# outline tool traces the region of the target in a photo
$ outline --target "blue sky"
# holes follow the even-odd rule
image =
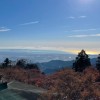
[[[100,40],[100,0],[0,0],[0,49],[25,49],[46,50],[56,50],[69,52],[76,53],[80,50],[82,49],[86,49],[88,53],[100,53],[100,46],[99,48]]]

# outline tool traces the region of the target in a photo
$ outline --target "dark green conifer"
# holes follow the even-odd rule
[[[100,54],[99,54],[96,62],[96,66],[97,70],[99,70],[100,72]]]
[[[8,67],[11,62],[7,57],[2,64],[3,67]]]
[[[73,69],[77,72],[83,72],[84,69],[90,66],[91,66],[90,60],[88,56],[84,50],[82,50],[78,55],[76,58],[75,62],[73,64]]]

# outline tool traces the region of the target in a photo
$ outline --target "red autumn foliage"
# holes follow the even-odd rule
[[[3,74],[3,75],[7,81],[15,80],[26,83],[31,84],[36,84],[37,82],[38,80],[39,82],[40,77],[43,77],[45,75],[41,74],[41,72],[39,70],[35,69],[30,69],[26,70],[21,68],[15,67],[17,68],[10,68],[0,69],[0,73]],[[37,81],[36,79],[37,77]]]
[[[100,82],[95,82],[98,77],[100,77],[100,73],[94,68],[90,67],[90,68],[85,69],[83,73],[77,72],[72,71],[74,70],[65,69],[47,77],[42,81],[44,83],[42,83],[44,88],[49,89],[48,93],[44,95],[47,97],[47,100],[75,100],[100,100],[100,84],[97,84]]]

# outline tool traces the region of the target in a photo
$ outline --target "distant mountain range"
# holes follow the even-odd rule
[[[72,68],[74,60],[68,61],[54,60],[52,60],[52,61],[40,63],[37,63],[41,70],[46,74],[51,74],[63,68]],[[96,62],[96,58],[92,58],[91,61],[92,66],[96,67],[95,66]]]
[[[57,60],[53,60],[49,62],[38,63],[38,65],[43,72],[47,74],[50,74],[60,69],[67,67],[67,68],[71,68],[74,61],[65,61]]]

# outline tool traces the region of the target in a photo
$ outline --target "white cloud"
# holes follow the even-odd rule
[[[84,29],[74,30],[71,31],[75,32],[86,31],[94,31],[98,29],[92,28],[90,29]]]
[[[6,32],[11,30],[11,29],[3,27],[0,27],[0,32]]]
[[[78,38],[91,37],[100,37],[100,34],[92,34],[88,35],[71,35],[67,37],[74,37]]]
[[[79,32],[80,32],[93,31],[100,29],[98,28],[92,28],[88,29],[80,29],[68,30],[64,32],[76,32],[74,33]]]
[[[86,18],[88,16],[80,16],[77,18]]]
[[[71,16],[67,18],[71,19],[75,19],[75,17],[73,16]]]
[[[23,26],[26,25],[37,24],[40,22],[38,21],[33,21],[35,22],[30,22],[22,24],[19,24]]]
[[[86,16],[75,16],[77,17],[73,16],[69,16],[71,17],[68,17],[68,19],[82,19],[88,17]]]

